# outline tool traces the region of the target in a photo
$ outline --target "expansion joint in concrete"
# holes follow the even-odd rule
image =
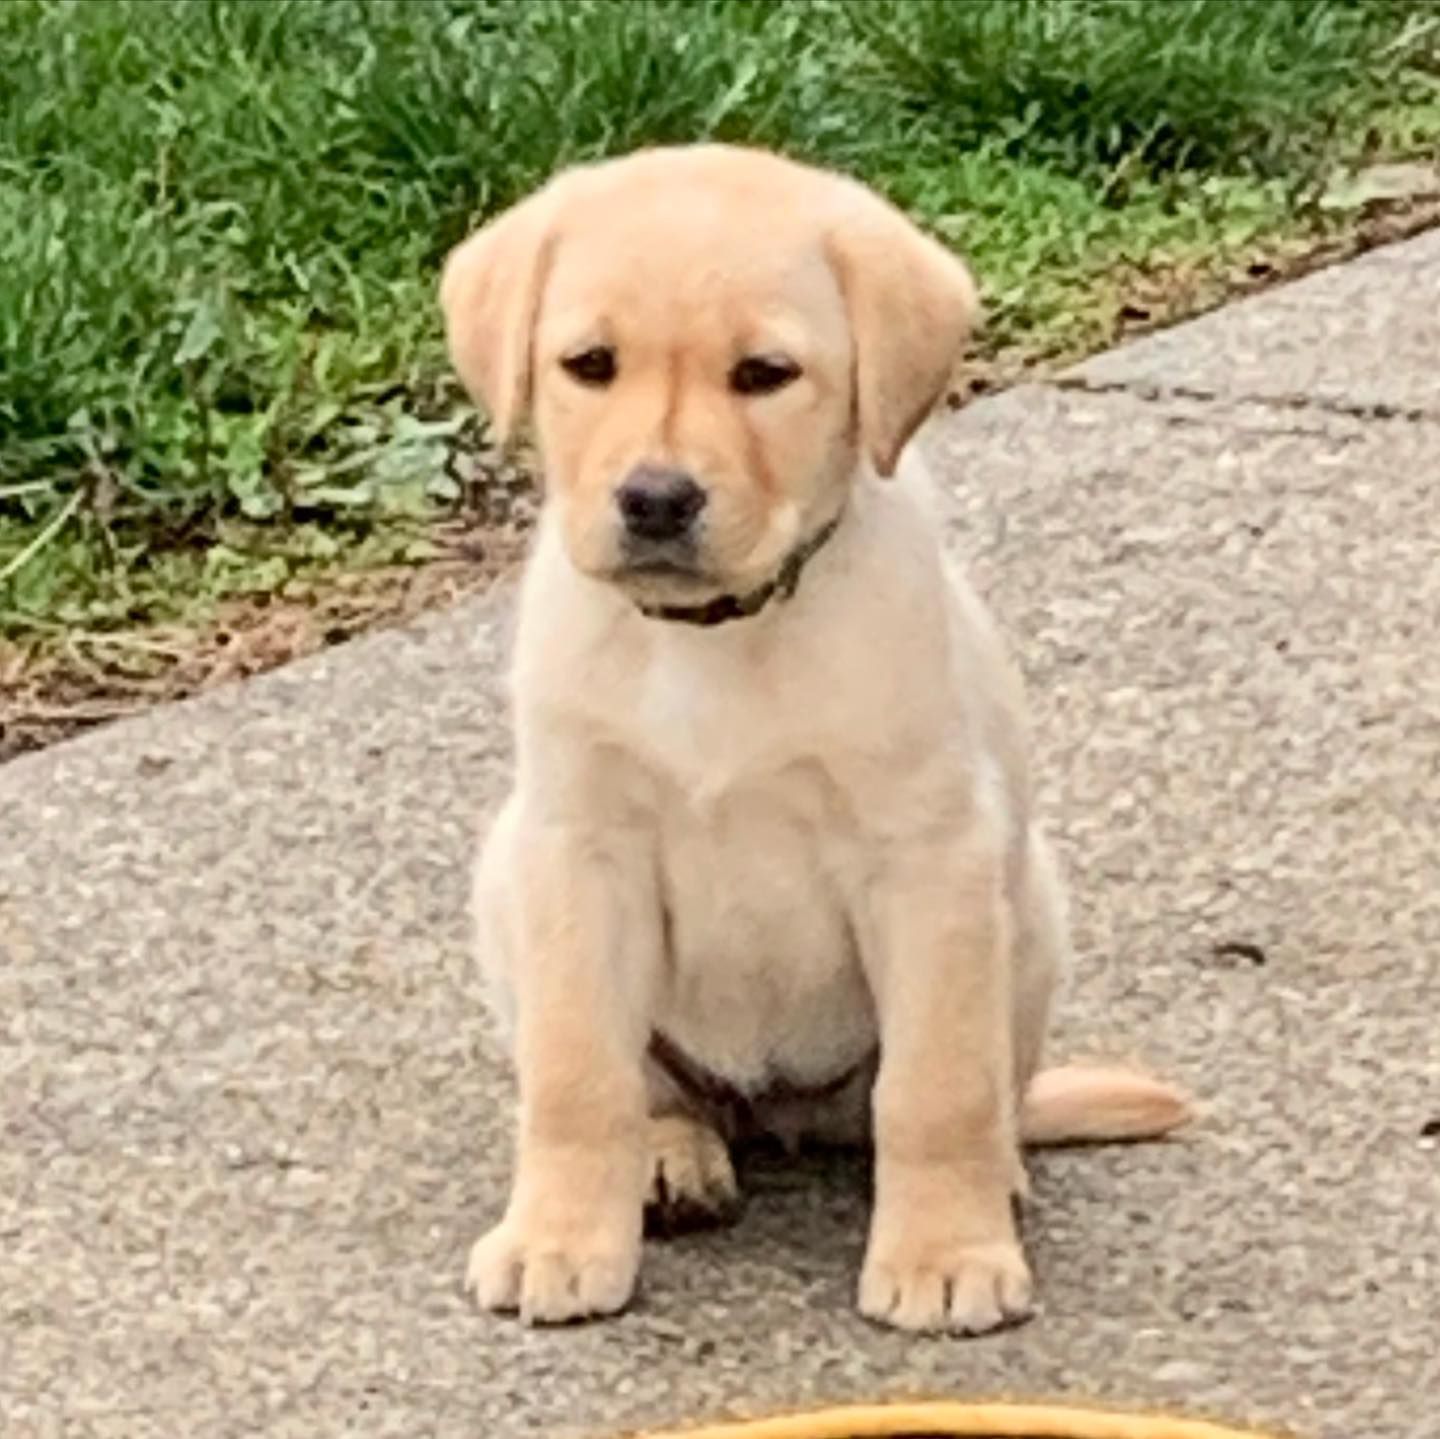
[[[1380,401],[1352,401],[1337,397],[1294,393],[1251,394],[1216,390],[1195,386],[1129,381],[1099,381],[1080,375],[1054,376],[1043,382],[1053,389],[1096,396],[1122,395],[1150,403],[1184,401],[1202,404],[1247,405],[1275,411],[1311,413],[1365,421],[1378,421],[1416,424],[1440,424],[1440,409],[1398,405]]]

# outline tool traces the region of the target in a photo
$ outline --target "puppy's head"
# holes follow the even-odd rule
[[[459,245],[447,260],[440,296],[456,370],[504,438],[531,412],[571,561],[584,573],[616,583],[644,602],[690,603],[763,585],[791,552],[834,514],[862,456],[880,476],[892,474],[904,446],[944,389],[975,313],[974,287],[961,263],[873,193],[850,181],[763,153],[713,145],[655,150],[565,173]]]

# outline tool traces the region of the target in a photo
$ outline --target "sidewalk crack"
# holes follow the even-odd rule
[[[1356,401],[1297,393],[1263,394],[1234,393],[1188,385],[1169,385],[1128,381],[1099,381],[1077,375],[1051,377],[1043,383],[1060,390],[1098,396],[1122,394],[1147,402],[1182,400],[1203,404],[1246,405],[1277,411],[1313,413],[1366,421],[1397,421],[1403,423],[1440,423],[1440,409],[1401,405],[1380,401]]]

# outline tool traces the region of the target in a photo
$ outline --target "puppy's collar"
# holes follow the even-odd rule
[[[796,591],[804,568],[834,535],[839,526],[841,514],[837,514],[812,535],[789,552],[772,578],[759,587],[742,595],[724,594],[700,605],[638,605],[647,618],[706,627],[711,627],[756,615],[773,600],[788,600]]]

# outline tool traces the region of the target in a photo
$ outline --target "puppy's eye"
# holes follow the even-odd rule
[[[781,357],[749,356],[738,361],[729,374],[730,387],[737,394],[749,396],[765,395],[780,390],[795,380],[801,373],[799,366],[789,359]]]
[[[561,366],[572,378],[585,385],[595,387],[604,387],[615,379],[617,371],[616,357],[613,348],[606,346],[596,346],[563,358],[560,362]]]

